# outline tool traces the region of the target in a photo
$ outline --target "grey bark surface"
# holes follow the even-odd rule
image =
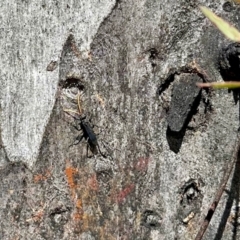
[[[222,49],[231,44],[201,14],[196,1],[109,1],[22,1],[18,3],[10,0],[1,2],[0,14],[2,26],[0,34],[1,48],[0,72],[1,86],[0,96],[1,100],[0,183],[1,198],[0,215],[0,239],[7,239],[194,239],[230,161],[239,125],[239,110],[236,100],[237,92],[200,90],[191,82],[202,81],[221,81],[219,59]],[[240,235],[238,210],[239,206],[239,161],[205,235],[203,239],[238,239]],[[201,1],[202,5],[208,6],[215,12],[238,26],[239,6],[231,2],[217,1]],[[78,145],[72,144],[82,136],[81,120],[84,116],[99,140],[95,150],[91,145],[91,140],[86,134]],[[78,93],[80,97],[79,106],[77,100]]]

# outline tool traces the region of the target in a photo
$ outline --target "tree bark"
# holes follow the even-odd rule
[[[230,164],[239,125],[238,92],[225,90],[216,91],[196,88],[196,82],[231,80],[229,76],[238,78],[238,67],[233,64],[238,57],[237,46],[231,44],[204,17],[195,1],[156,1],[150,0],[110,1],[22,1],[18,3],[10,0],[2,2],[0,13],[2,24],[0,37],[1,45],[1,135],[0,186],[2,203],[0,209],[1,224],[0,239],[156,239],[194,239],[213,199],[225,172]],[[239,160],[235,168],[203,239],[239,239]],[[239,5],[229,2],[222,4],[203,0],[201,4],[207,6],[222,17],[238,26]]]

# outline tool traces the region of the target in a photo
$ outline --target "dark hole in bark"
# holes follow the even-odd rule
[[[225,12],[231,12],[233,10],[233,6],[231,2],[228,1],[224,3],[222,7]]]
[[[219,58],[219,62],[220,72],[222,76],[225,81],[231,81],[235,80],[235,81],[239,80],[240,82],[240,44],[238,43],[231,43],[233,44],[229,44],[226,48],[223,48],[220,54]]]
[[[61,83],[62,88],[70,88],[75,87],[79,89],[81,91],[83,91],[85,87],[84,86],[80,79],[76,78],[69,78],[67,79]]]
[[[219,66],[220,74],[221,74],[224,81],[240,81],[240,43],[232,43],[227,46],[227,47],[222,49],[219,56]],[[229,90],[230,93],[232,91],[235,103],[237,103],[240,98],[240,91],[239,89],[235,89],[233,90]]]
[[[151,210],[145,210],[142,217],[142,225],[148,228],[155,228],[160,226],[161,224],[162,219],[155,211]]]
[[[181,198],[180,203],[184,209],[185,207],[186,209],[186,205],[188,205],[192,204],[193,201],[199,197],[200,193],[200,191],[197,182],[193,179],[191,179],[185,183],[181,188],[179,192],[181,194]]]

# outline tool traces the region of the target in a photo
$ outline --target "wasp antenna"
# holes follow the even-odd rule
[[[80,93],[78,93],[78,99],[77,97],[78,105],[79,115],[83,114],[82,113],[82,111],[80,103]]]
[[[82,115],[81,114],[73,110],[69,109],[63,109],[64,112],[69,113],[73,113],[78,115]]]

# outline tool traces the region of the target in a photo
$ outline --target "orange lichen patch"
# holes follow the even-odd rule
[[[75,205],[77,209],[82,209],[82,203],[81,199],[77,199],[76,204]]]
[[[76,210],[72,217],[74,221],[79,221],[83,219],[83,210],[81,209],[76,209]]]
[[[82,200],[79,198],[78,198],[75,203],[75,212],[72,217],[74,221],[79,221],[83,219],[83,211],[82,206],[83,208]]]
[[[72,197],[74,199],[76,195],[76,192],[77,184],[75,184],[74,177],[78,172],[78,169],[74,168],[70,166],[68,167],[66,167],[65,172],[65,174],[67,179],[68,185],[71,191]]]
[[[87,181],[87,186],[92,190],[97,191],[99,188],[98,182],[96,176],[96,174],[93,174]]]
[[[148,165],[151,160],[149,157],[145,158],[144,157],[140,157],[140,159],[139,157],[136,163],[135,162],[134,168],[138,171],[144,172],[145,171],[148,169]]]
[[[99,209],[98,199],[96,194],[99,188],[99,186],[96,175],[95,173],[89,174],[91,170],[86,167],[79,168],[75,168],[71,165],[69,161],[67,161],[65,171],[66,178],[69,188],[71,192],[71,199],[74,206],[73,211],[71,215],[71,219],[70,223],[71,227],[75,233],[81,233],[85,231],[92,230],[96,231],[98,225],[99,217],[102,212]]]
[[[33,179],[35,183],[39,183],[38,182],[47,180],[51,175],[51,171],[47,169],[43,174],[38,174],[34,175]]]
[[[130,184],[120,191],[116,196],[115,201],[118,203],[122,203],[127,196],[132,192],[135,186],[135,184],[131,183],[133,184]]]
[[[73,214],[73,219],[76,221],[78,221],[82,220],[82,214],[81,214],[78,212],[77,212]]]

